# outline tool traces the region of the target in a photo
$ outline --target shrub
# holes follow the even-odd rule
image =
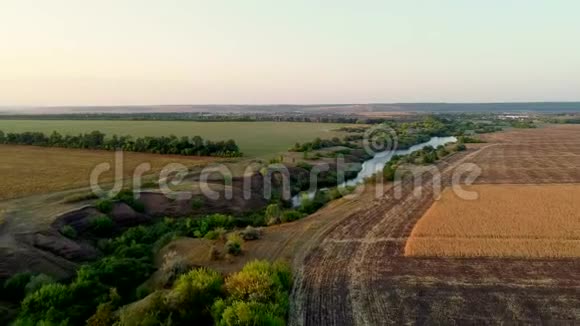
[[[37,291],[45,285],[55,283],[56,281],[51,277],[45,274],[40,274],[32,277],[25,287],[25,292],[27,295]]]
[[[269,160],[269,164],[276,164],[281,163],[283,162],[283,158],[272,158]]]
[[[75,282],[93,284],[100,284],[107,287],[113,287],[117,289],[120,296],[125,300],[129,300],[134,297],[136,287],[146,280],[154,269],[151,262],[142,258],[127,258],[111,256],[81,267],[77,272],[77,278]]]
[[[113,208],[113,203],[111,200],[107,199],[100,199],[102,200],[98,200],[95,204],[95,208],[102,213],[107,214],[111,212]]]
[[[172,285],[177,278],[186,273],[190,270],[190,266],[186,259],[181,256],[177,255],[176,251],[170,251],[164,255],[164,261],[161,267],[162,279],[163,286],[168,286]]]
[[[144,213],[145,211],[145,206],[143,202],[135,200],[129,206],[133,208],[136,212]]]
[[[458,139],[459,142],[462,143],[483,143],[486,142],[480,139],[481,138],[467,136],[459,136]]]
[[[245,265],[241,271],[227,278],[224,285],[227,295],[225,300],[216,300],[211,310],[215,325],[284,325],[289,307],[289,292],[292,282],[290,268],[286,263],[278,262],[271,264],[266,261],[254,261]]]
[[[197,198],[193,198],[191,204],[191,208],[194,210],[198,210],[202,208],[203,206],[203,199],[200,197],[195,197]]]
[[[267,218],[267,225],[269,226],[279,224],[281,223],[281,221],[280,217],[270,217],[272,218]]]
[[[242,250],[242,246],[243,242],[242,238],[239,235],[235,234],[231,234],[227,236],[227,241],[225,245],[225,251],[229,254],[236,256],[240,254]]]
[[[98,306],[95,314],[90,317],[86,322],[86,326],[109,326],[114,324],[117,319],[114,312],[114,306],[110,303],[103,303]]]
[[[268,302],[274,300],[276,296],[276,292],[283,289],[282,285],[274,272],[270,263],[266,261],[255,261],[247,263],[241,271],[227,278],[225,282],[225,288],[230,298],[234,300],[247,301]]]
[[[145,326],[168,325],[173,325],[171,315],[165,301],[164,293],[159,291],[153,293],[141,301],[137,303],[123,307],[118,313],[119,321],[114,325],[133,326]]]
[[[33,276],[33,274],[29,272],[24,272],[15,274],[5,281],[1,293],[1,297],[7,300],[15,302],[20,301],[24,298],[25,294],[25,287],[30,281]]]
[[[58,283],[52,283],[44,286],[37,291],[25,297],[21,305],[21,316],[36,322],[38,321],[59,322],[71,319],[71,306],[73,306],[73,297],[72,292],[69,287]]]
[[[289,292],[291,290],[293,281],[292,276],[292,272],[291,268],[289,264],[283,261],[277,260],[272,265],[273,271],[277,276],[280,282],[280,284],[284,290]]]
[[[437,150],[437,154],[438,158],[443,158],[447,156],[448,154],[449,156],[449,151],[448,151],[444,148],[442,148]]]
[[[132,190],[123,190],[114,198],[117,200],[122,202],[126,204],[135,210],[135,211],[143,213],[145,211],[145,207],[143,203],[140,201],[135,199],[135,196]]]
[[[215,230],[211,230],[213,231],[209,231],[204,237],[206,239],[210,240],[214,240],[218,239],[219,235]]]
[[[148,258],[152,256],[152,252],[151,247],[145,244],[132,243],[128,245],[123,244],[114,248],[113,255],[119,258],[130,258],[139,259]]]
[[[179,277],[174,286],[172,291],[168,294],[167,299],[168,304],[178,317],[180,323],[189,322],[194,322],[197,324],[203,324],[211,321],[210,308],[214,302],[222,293],[223,280],[220,274],[214,271],[204,268],[200,268],[191,271]]]
[[[266,207],[265,215],[266,219],[267,220],[269,225],[276,224],[280,223],[280,215],[281,213],[280,208],[278,204],[271,204]]]
[[[153,292],[152,291],[148,286],[142,284],[138,287],[137,287],[135,296],[137,300],[140,300],[146,297]]]
[[[334,200],[341,198],[343,196],[339,188],[337,187],[333,187],[335,188],[328,189],[327,192],[328,199],[331,201]]]
[[[219,250],[217,249],[215,245],[212,245],[209,250],[209,260],[214,261],[221,259],[221,254]]]
[[[208,229],[225,228],[230,228],[234,225],[234,220],[232,216],[221,214],[213,214],[207,216],[203,218],[201,222],[202,224],[206,223]]]
[[[242,235],[243,240],[249,241],[253,240],[257,240],[261,238],[262,233],[261,229],[255,228],[251,226],[247,226],[245,230],[241,232],[241,237]]]
[[[76,230],[71,226],[70,225],[66,225],[61,228],[60,233],[64,236],[70,239],[76,239],[78,235]]]
[[[209,240],[221,240],[221,241],[225,240],[225,236],[227,232],[227,230],[226,229],[222,227],[218,227],[213,230],[210,231],[203,237]]]
[[[164,247],[172,241],[178,238],[178,237],[177,233],[172,232],[162,235],[153,245],[153,252],[158,252]]]
[[[455,151],[465,151],[466,149],[466,148],[465,144],[461,143],[459,143],[455,145]]]
[[[213,319],[214,323],[214,325],[221,325],[223,324],[219,322],[222,320],[223,312],[227,309],[228,305],[228,304],[224,299],[220,298],[214,302],[214,303],[211,308],[211,315]]]
[[[95,234],[97,236],[104,236],[102,237],[110,236],[115,223],[113,221],[110,217],[103,215],[91,219],[90,224],[91,232]]]
[[[264,214],[255,213],[257,214],[252,214],[250,217],[250,224],[256,227],[259,226],[263,226],[267,225],[267,222]]]
[[[215,229],[214,228],[214,232],[216,232],[218,237],[216,238],[221,241],[225,241],[226,239],[227,230],[226,229],[222,227],[219,227]]]
[[[299,211],[306,214],[311,214],[315,212],[320,208],[324,206],[329,200],[328,195],[326,192],[319,192],[315,194],[314,198],[311,199],[307,198],[302,199],[301,204],[299,208]]]
[[[234,301],[230,306],[226,307],[216,323],[218,325],[230,326],[239,325],[262,325],[281,326],[286,325],[284,318],[281,316],[276,316],[275,309],[271,305],[255,302]]]
[[[297,167],[304,169],[308,171],[310,171],[313,167],[312,165],[306,162],[302,161],[301,161],[296,164]]]
[[[291,222],[302,218],[303,216],[303,214],[295,210],[287,210],[282,213],[281,220],[282,223]]]

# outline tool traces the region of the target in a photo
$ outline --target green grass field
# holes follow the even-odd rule
[[[347,125],[341,124],[316,123],[278,122],[199,122],[177,121],[111,121],[89,120],[0,120],[0,129],[6,133],[11,132],[40,131],[48,134],[55,130],[63,134],[78,134],[98,130],[110,136],[114,134],[120,135],[145,136],[168,136],[172,134],[179,136],[193,136],[197,135],[210,140],[219,140],[234,139],[238,144],[246,157],[266,157],[286,150],[295,143],[311,141],[316,137],[327,138],[346,135],[345,133],[332,131]]]

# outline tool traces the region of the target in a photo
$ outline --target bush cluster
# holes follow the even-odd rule
[[[229,254],[235,256],[239,255],[242,251],[243,239],[237,234],[229,234],[227,238],[227,242],[225,244],[225,251]]]
[[[296,214],[300,214],[300,218],[306,215],[309,215],[315,212],[329,202],[340,198],[354,191],[355,187],[336,187],[332,188],[319,191],[315,194],[313,198],[304,197],[301,200],[300,206],[298,207],[297,211],[287,211],[293,218],[299,216]]]
[[[317,138],[313,141],[304,143],[303,144],[297,143],[291,148],[288,150],[295,152],[306,152],[320,149],[329,147],[340,146],[344,146],[349,147],[351,146],[350,142],[341,140],[337,137],[330,139],[325,139]]]
[[[90,221],[90,230],[95,236],[102,237],[106,237],[110,236],[113,230],[114,226],[114,221],[109,217],[105,215],[101,215],[93,218]]]
[[[436,148],[430,146],[426,146],[422,149],[407,155],[399,156],[401,155],[394,155],[389,162],[387,162],[383,169],[383,176],[386,181],[393,181],[396,177],[397,169],[403,164],[431,164],[447,156],[453,152],[463,151],[466,150],[466,146],[462,142],[458,142],[457,144],[447,147],[440,145]],[[372,177],[370,181],[374,180]]]
[[[113,199],[124,203],[131,207],[134,211],[142,213],[145,212],[145,208],[144,204],[140,201],[135,199],[134,193],[130,190],[123,190],[118,194],[113,198]]]
[[[13,302],[21,302],[21,309],[17,323],[34,325],[39,324],[77,325],[84,324],[90,316],[93,323],[112,317],[107,313],[116,310],[119,306],[133,301],[147,294],[147,289],[139,287],[154,272],[153,253],[178,236],[202,237],[212,230],[226,230],[234,227],[234,219],[230,216],[219,214],[212,214],[201,218],[165,219],[151,225],[131,227],[115,238],[99,240],[99,246],[105,255],[102,259],[84,265],[79,268],[73,280],[66,284],[56,283],[44,276],[35,276],[31,274],[18,274],[4,284],[2,294]],[[169,285],[190,267],[182,261],[168,259],[166,269],[171,272],[166,283]],[[92,220],[91,231],[101,236],[110,236],[111,219],[103,215]]]
[[[76,239],[78,235],[76,229],[75,229],[70,225],[66,225],[61,228],[60,233],[64,236],[70,239]]]
[[[108,199],[101,199],[97,201],[96,200],[95,207],[98,211],[102,213],[107,214],[111,213],[113,209],[113,201]]]
[[[194,269],[180,276],[170,290],[156,291],[138,303],[123,307],[118,315],[117,325],[183,325],[196,324],[206,325],[210,324],[219,325],[284,325],[288,311],[289,294],[292,284],[292,278],[290,269],[287,264],[279,262],[271,263],[264,261],[255,261],[247,264],[240,272],[236,273],[225,279],[217,272],[204,268]]]

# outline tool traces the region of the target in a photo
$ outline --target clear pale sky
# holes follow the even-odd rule
[[[567,101],[580,100],[580,0],[567,0],[404,1],[224,0],[199,1],[95,0],[0,0],[0,105],[118,105],[141,104],[221,104],[422,102]]]

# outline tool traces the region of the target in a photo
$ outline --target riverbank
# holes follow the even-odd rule
[[[405,156],[420,150],[427,146],[435,148],[439,146],[443,146],[447,144],[456,142],[457,138],[453,136],[449,136],[447,137],[432,137],[429,141],[417,144],[405,149],[393,150],[385,151],[377,153],[370,158],[362,161],[361,167],[356,176],[345,181],[337,183],[337,187],[353,187],[362,182],[366,179],[371,177],[377,173],[382,171],[386,164],[395,156]],[[312,199],[316,196],[317,192],[329,189],[324,187],[319,188],[317,184],[314,189],[309,190],[305,192],[301,192],[293,196],[291,201],[293,207],[299,207],[303,199]],[[361,163],[359,162],[350,162],[353,163]]]

